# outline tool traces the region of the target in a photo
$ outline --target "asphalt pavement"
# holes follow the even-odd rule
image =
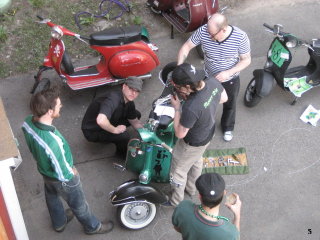
[[[241,73],[241,89],[238,99],[236,124],[233,141],[229,143],[223,142],[221,130],[218,126],[214,139],[208,148],[215,149],[246,147],[250,170],[249,174],[241,175],[224,176],[227,186],[227,191],[238,193],[242,201],[241,224],[241,239],[254,240],[267,240],[284,239],[299,240],[304,239],[320,240],[319,224],[320,220],[320,192],[319,183],[320,149],[318,145],[319,128],[304,123],[298,118],[310,103],[317,109],[320,109],[319,89],[315,88],[304,94],[294,106],[289,105],[294,96],[276,86],[270,96],[263,99],[257,107],[250,109],[244,106],[243,101],[244,90],[251,79],[253,69],[263,68],[266,58],[267,50],[272,40],[272,35],[264,31],[262,23],[272,24],[281,23],[285,30],[305,39],[320,38],[319,23],[320,4],[318,1],[284,0],[263,2],[250,0],[239,6],[226,12],[231,24],[239,27],[247,32],[251,41],[252,55],[252,64]],[[115,146],[111,144],[95,144],[87,142],[83,137],[80,127],[83,115],[94,95],[110,89],[106,87],[76,91],[64,86],[62,90],[62,100],[63,106],[60,118],[53,122],[70,144],[89,204],[94,214],[100,219],[115,219],[115,229],[107,235],[88,236],[84,234],[78,221],[74,219],[61,234],[52,230],[48,213],[45,203],[42,178],[36,169],[36,165],[26,146],[20,127],[24,119],[30,112],[28,107],[34,72],[29,73],[0,80],[0,92],[13,132],[19,143],[19,148],[23,161],[19,168],[13,172],[14,179],[29,237],[33,240],[48,239],[106,239],[133,240],[144,239],[165,240],[181,239],[180,235],[176,233],[171,224],[172,209],[159,206],[156,218],[147,228],[137,231],[133,231],[122,228],[116,220],[116,209],[108,201],[108,193],[115,187],[135,175],[129,172],[120,172],[113,168],[113,162],[124,163],[114,155]],[[165,64],[175,60],[177,51],[190,34],[175,34],[175,39],[170,39],[170,25],[164,25],[157,33],[151,36],[152,41],[158,45],[161,64],[153,73],[153,78],[144,82],[143,91],[136,102],[137,108],[143,113],[142,120],[146,120],[153,99],[160,94],[162,87],[158,79],[158,73]],[[308,61],[306,48],[295,50],[292,66],[305,65]],[[194,50],[187,61],[199,67],[203,64]],[[231,212],[222,205],[220,214],[232,218]],[[169,190],[169,184],[160,184],[160,189]],[[217,115],[217,123],[220,124],[221,106]],[[57,75],[51,75],[52,80],[59,81]],[[165,21],[160,17],[155,17],[155,21]]]

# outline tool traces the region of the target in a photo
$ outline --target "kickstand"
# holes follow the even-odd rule
[[[171,39],[174,39],[174,29],[172,24],[171,27]]]
[[[97,92],[97,87],[95,87],[94,90],[92,101],[96,98]]]
[[[296,104],[297,100],[297,97],[295,97],[291,104],[292,106]]]

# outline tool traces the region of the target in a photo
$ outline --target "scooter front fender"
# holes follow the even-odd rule
[[[125,182],[118,187],[113,191],[110,194],[110,200],[112,204],[116,206],[123,205],[127,204],[131,202],[139,202],[144,201],[153,203],[158,204],[163,203],[167,201],[167,199],[166,195],[159,190],[152,186],[139,183],[138,180],[130,180],[126,182]]]
[[[269,95],[275,84],[274,78],[272,74],[268,72],[263,69],[255,69],[253,73],[254,77],[256,80],[256,88],[257,94],[261,97],[265,97]]]

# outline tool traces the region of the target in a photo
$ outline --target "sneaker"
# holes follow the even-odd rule
[[[224,137],[223,135],[224,140],[228,142],[232,140],[233,138],[233,136],[232,131],[228,131],[224,132]]]
[[[114,226],[114,223],[111,221],[104,221],[103,223],[102,221],[100,227],[96,230],[92,232],[87,232],[85,233],[89,235],[98,234],[103,234],[111,232]]]
[[[63,232],[66,226],[74,217],[74,215],[71,209],[69,207],[65,212],[67,219],[66,223],[62,226],[58,228],[54,228],[55,231],[58,232]]]

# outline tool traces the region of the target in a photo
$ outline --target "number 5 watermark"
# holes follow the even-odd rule
[[[308,240],[310,236],[311,237],[310,239],[311,240],[312,237],[312,239],[315,239],[314,236],[315,238],[313,229],[309,228],[308,228],[306,232],[309,237],[308,236]],[[320,236],[319,238],[316,239],[319,240],[320,240]]]

